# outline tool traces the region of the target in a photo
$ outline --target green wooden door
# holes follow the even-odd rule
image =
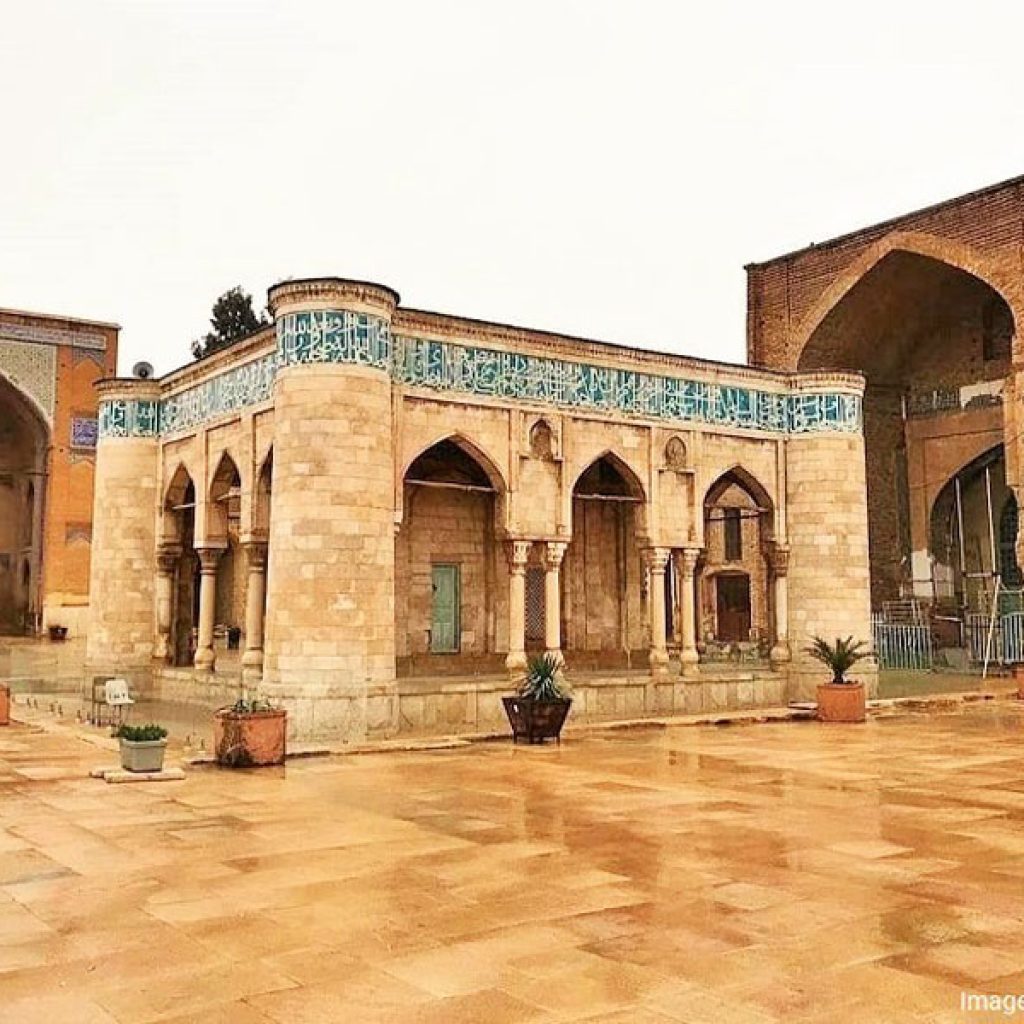
[[[458,565],[436,564],[432,566],[432,596],[431,649],[432,653],[456,653],[459,648],[459,589],[459,569]]]

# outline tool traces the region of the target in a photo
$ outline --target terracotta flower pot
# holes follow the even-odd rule
[[[227,707],[215,712],[215,756],[219,765],[232,767],[279,765],[284,763],[286,751],[287,711],[283,709],[248,712],[236,712]]]
[[[10,690],[8,686],[0,686],[0,726],[6,726],[10,724]]]
[[[862,683],[850,683],[838,684],[828,683],[817,686],[817,717],[821,722],[842,723],[857,723],[865,721],[866,714],[865,691]]]

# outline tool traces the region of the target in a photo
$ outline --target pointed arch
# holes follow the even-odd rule
[[[253,511],[253,531],[258,534],[266,535],[269,531],[271,504],[271,496],[273,484],[273,458],[274,450],[271,444],[259,465],[256,477]]]
[[[230,450],[226,448],[221,451],[214,464],[214,469],[210,477],[209,492],[210,500],[215,500],[230,487],[242,487],[242,477],[238,461]]]
[[[10,397],[17,411],[23,414],[20,418],[32,432],[37,444],[48,445],[51,432],[50,417],[34,395],[24,389],[0,369],[0,398]]]
[[[239,521],[241,514],[242,477],[236,461],[228,450],[224,450],[220,455],[210,480],[207,496],[206,540],[212,542],[226,543],[230,530],[230,523]]]
[[[773,512],[775,505],[768,491],[753,474],[739,463],[735,463],[717,476],[706,490],[703,502],[705,507],[716,502],[728,488],[737,485],[748,494],[762,512],[767,513]]]
[[[892,232],[870,245],[840,273],[803,317],[795,333],[795,362],[799,365],[807,345],[817,329],[853,288],[889,255],[900,252],[925,257],[967,273],[990,287],[1002,297],[1010,309],[1015,327],[1018,320],[1017,289],[1013,282],[991,258],[963,243],[919,232]]]
[[[495,461],[480,444],[463,432],[456,431],[443,434],[421,448],[407,461],[402,470],[402,480],[406,479],[414,464],[433,449],[447,443],[453,445],[476,464],[488,480],[492,489],[499,495],[504,496],[508,490],[505,477]]]
[[[586,487],[592,482],[586,478],[588,474],[600,475],[602,464],[612,470],[621,480],[624,486],[623,496],[632,498],[640,502],[647,502],[646,490],[640,477],[624,458],[612,449],[608,448],[593,457],[580,471],[573,482],[572,491],[573,496],[579,494],[581,486]]]
[[[164,489],[163,508],[165,512],[175,512],[180,510],[181,506],[185,505],[187,492],[191,487],[193,494],[192,498],[194,502],[194,479],[184,460],[179,460]]]

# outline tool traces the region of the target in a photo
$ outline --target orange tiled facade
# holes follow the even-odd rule
[[[84,632],[87,614],[93,519],[93,491],[97,437],[97,381],[116,371],[118,327],[112,324],[0,309],[0,632],[23,635],[54,625],[66,626],[71,636]]]

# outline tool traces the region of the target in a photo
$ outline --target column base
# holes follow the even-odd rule
[[[781,671],[793,660],[789,646],[784,643],[774,645],[769,653],[769,659],[773,670]]]
[[[212,649],[207,648],[198,650],[195,655],[193,664],[195,671],[203,673],[212,673],[215,667],[216,657]]]
[[[526,652],[520,651],[508,653],[505,662],[505,667],[511,679],[521,679],[525,672],[527,664]]]
[[[649,664],[650,674],[652,678],[659,679],[666,678],[669,674],[669,658],[666,650],[651,650],[649,657]]]
[[[681,655],[681,670],[680,674],[685,678],[695,678],[700,675],[699,668],[699,654],[695,651],[683,651]]]

